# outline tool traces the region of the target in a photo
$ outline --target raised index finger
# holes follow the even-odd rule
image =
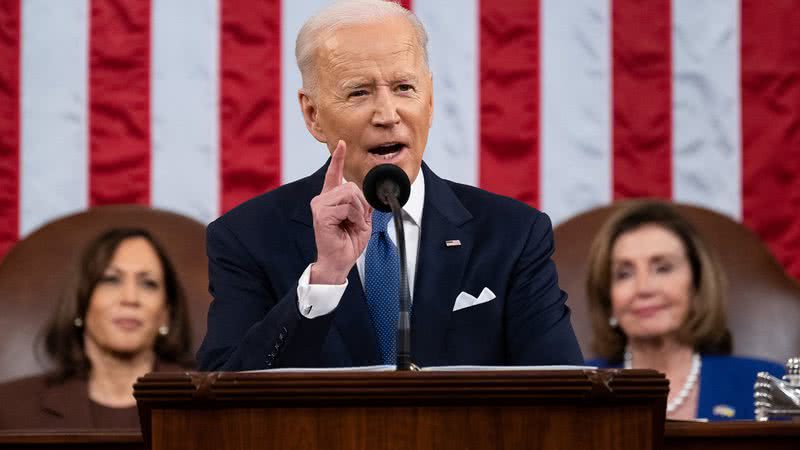
[[[332,155],[331,161],[326,173],[322,193],[325,193],[342,184],[343,172],[343,167],[346,154],[346,145],[343,140],[339,140],[336,148]]]

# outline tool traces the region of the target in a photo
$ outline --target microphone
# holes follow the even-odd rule
[[[400,289],[399,296],[400,300],[396,339],[396,354],[397,358],[396,367],[399,372],[418,369],[411,361],[410,298],[407,269],[405,240],[402,216],[402,206],[407,202],[410,195],[410,182],[404,171],[396,165],[390,164],[380,164],[371,169],[364,178],[363,191],[366,199],[373,208],[382,212],[392,212],[397,236],[397,243],[400,259]]]
[[[363,185],[365,197],[372,207],[382,212],[392,212],[393,210],[390,202],[392,198],[397,199],[398,207],[402,207],[407,202],[410,195],[410,182],[407,176],[403,170],[397,166],[392,164],[380,164],[371,169],[367,174],[364,179]]]

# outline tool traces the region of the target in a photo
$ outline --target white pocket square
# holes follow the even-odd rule
[[[489,289],[485,287],[477,298],[465,292],[461,292],[457,297],[452,311],[457,311],[469,307],[481,304],[492,300],[497,296]]]

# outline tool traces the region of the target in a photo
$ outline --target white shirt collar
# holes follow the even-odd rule
[[[417,177],[411,185],[411,190],[409,198],[403,209],[406,214],[406,218],[410,218],[417,226],[421,226],[421,221],[424,203],[425,193],[425,184],[423,171],[421,167],[420,168]]]

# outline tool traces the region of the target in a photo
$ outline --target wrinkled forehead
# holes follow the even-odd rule
[[[367,64],[371,62],[379,64],[394,62],[411,66],[407,70],[424,67],[424,54],[413,27],[407,19],[402,17],[389,17],[365,23],[344,24],[328,31],[320,36],[320,43],[317,49],[316,65],[323,70],[334,68],[342,64]]]

